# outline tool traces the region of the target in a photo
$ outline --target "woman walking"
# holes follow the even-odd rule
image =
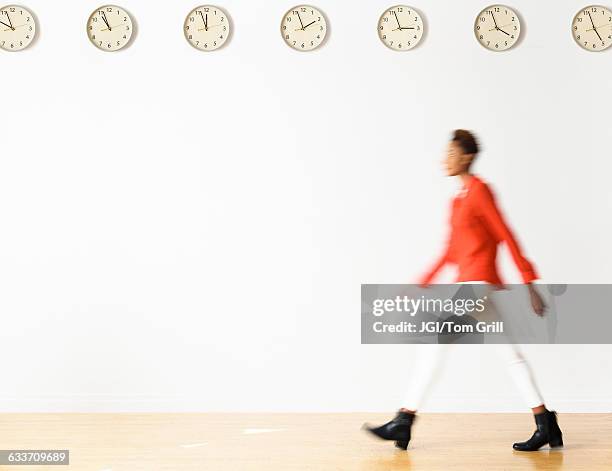
[[[478,289],[492,290],[504,288],[496,267],[497,246],[502,242],[506,244],[528,290],[532,307],[537,315],[542,316],[545,308],[542,298],[532,284],[537,277],[534,267],[524,256],[515,238],[498,209],[493,195],[487,184],[471,172],[472,165],[479,151],[477,140],[471,132],[464,130],[455,130],[449,145],[445,163],[448,176],[458,177],[462,188],[452,202],[450,222],[450,233],[445,251],[432,268],[421,281],[421,285],[428,286],[444,265],[451,263],[456,265],[458,270],[457,283],[479,284]],[[529,366],[515,344],[508,344],[505,350],[510,371],[526,402],[533,412],[537,428],[528,441],[514,443],[513,448],[519,451],[535,451],[547,444],[551,447],[563,446],[562,433],[557,423],[556,413],[548,410],[536,385]],[[408,396],[403,406],[390,422],[377,427],[366,426],[367,430],[382,439],[394,441],[399,448],[406,449],[411,438],[411,429],[421,402],[427,392],[439,355],[432,355],[424,358],[417,366]]]

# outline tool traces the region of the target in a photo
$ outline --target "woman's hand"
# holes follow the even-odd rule
[[[538,291],[532,283],[528,284],[528,289],[530,297],[531,304],[534,312],[537,316],[543,317],[547,307]]]

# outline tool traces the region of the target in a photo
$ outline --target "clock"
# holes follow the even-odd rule
[[[606,49],[612,45],[612,12],[607,8],[600,6],[588,6],[576,14],[573,20],[572,27],[572,34],[577,43],[586,50],[598,52]]]
[[[111,5],[108,5],[97,8],[90,16],[87,24],[87,31],[90,41],[99,49],[112,52],[120,50],[129,44],[133,31],[133,22],[131,16],[121,7]]]
[[[0,48],[7,51],[19,51],[24,49],[32,43],[36,34],[36,20],[32,13],[24,7],[14,5],[11,5],[0,8]]]
[[[417,12],[412,7],[403,5],[398,5],[386,10],[381,16],[378,23],[378,33],[379,37],[384,44],[395,51],[405,51],[413,48],[421,41],[424,31],[424,25],[421,15]]]
[[[521,28],[519,16],[509,7],[502,5],[492,5],[480,12],[474,24],[474,31],[477,39],[480,44],[487,49],[493,51],[503,51],[511,48],[518,42],[521,32]]]
[[[231,26],[227,14],[218,7],[211,5],[203,5],[192,10],[185,20],[184,27],[185,37],[190,44],[197,49],[204,51],[213,51],[224,45],[229,36]]]
[[[309,51],[315,49],[321,45],[325,39],[327,32],[327,24],[324,15],[317,9],[311,6],[305,5],[301,5],[293,8],[286,13],[283,18],[281,24],[281,34],[287,45],[296,50],[301,51]]]

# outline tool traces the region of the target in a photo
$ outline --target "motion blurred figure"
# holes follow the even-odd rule
[[[533,311],[540,316],[544,316],[545,304],[532,283],[537,277],[534,267],[523,254],[520,247],[497,207],[493,193],[485,182],[470,171],[479,151],[479,145],[473,134],[466,130],[455,130],[452,136],[445,161],[446,172],[448,176],[458,177],[461,184],[460,190],[452,201],[450,223],[450,231],[444,252],[431,269],[421,280],[421,286],[427,286],[445,264],[456,264],[458,271],[457,283],[479,284],[491,290],[504,288],[496,267],[497,247],[501,242],[505,242],[528,290]],[[563,446],[562,433],[557,423],[555,412],[547,409],[528,365],[517,346],[512,343],[500,347],[507,357],[509,369],[526,402],[533,412],[537,428],[528,441],[514,443],[513,448],[519,451],[535,451],[547,444],[551,447]],[[390,422],[376,427],[366,425],[365,429],[380,438],[394,441],[397,447],[406,449],[411,438],[411,431],[417,412],[430,384],[440,356],[438,348],[433,355],[420,357],[412,378],[412,383],[404,405]]]

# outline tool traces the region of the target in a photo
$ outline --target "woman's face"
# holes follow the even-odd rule
[[[474,155],[464,153],[460,145],[454,141],[450,141],[448,146],[446,158],[444,163],[447,176],[455,176],[467,172],[470,163]]]

